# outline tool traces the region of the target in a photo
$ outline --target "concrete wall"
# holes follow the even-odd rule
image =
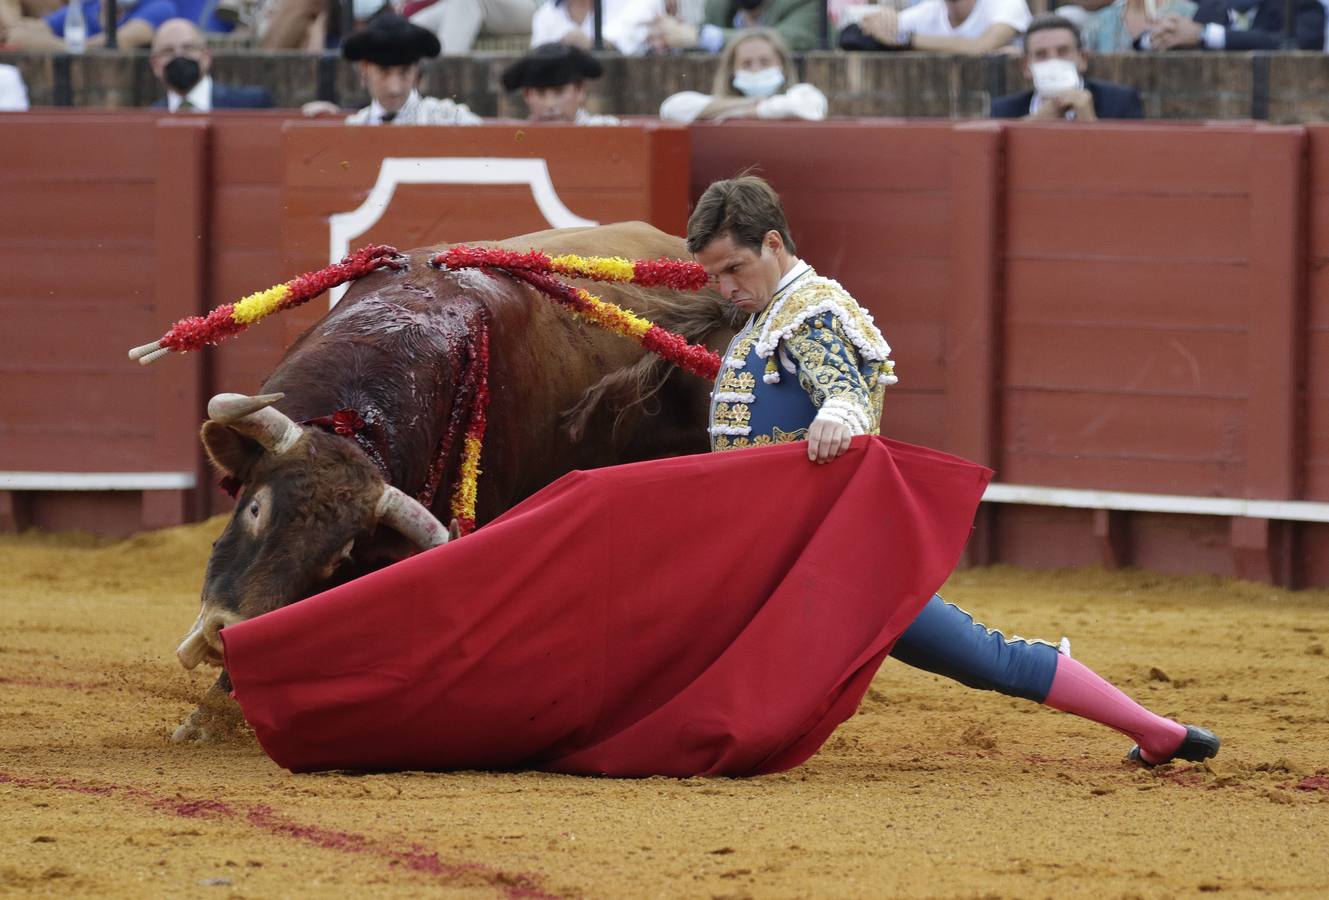
[[[1170,119],[1266,119],[1277,123],[1317,122],[1329,119],[1329,56],[1317,53],[1187,53],[1106,56],[1091,61],[1090,76],[1135,85],[1142,91],[1148,117]],[[909,53],[901,54],[808,53],[800,61],[803,77],[828,92],[832,116],[969,117],[986,115],[990,97],[1024,88],[1020,60],[1006,56],[971,58]],[[35,105],[121,107],[148,106],[161,95],[144,56],[97,54],[83,56],[0,54],[0,60],[20,66]],[[319,97],[355,107],[368,102],[352,67],[338,58],[295,53],[260,54],[240,51],[218,51],[214,71],[221,80],[269,86],[281,106],[292,107]],[[590,105],[597,111],[629,115],[654,115],[665,96],[683,89],[709,90],[716,60],[704,55],[641,59],[606,55],[606,76],[595,87]],[[432,61],[424,70],[425,93],[454,96],[485,116],[523,117],[522,101],[500,90],[499,75],[516,53],[481,53]]]

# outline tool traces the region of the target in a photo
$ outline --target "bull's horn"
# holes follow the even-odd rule
[[[211,420],[228,426],[239,432],[256,440],[272,453],[281,454],[292,447],[303,433],[299,426],[287,416],[270,406],[285,396],[281,393],[252,396],[224,392],[213,397],[208,403],[208,415]]]
[[[422,504],[397,488],[387,484],[378,500],[376,512],[380,523],[397,531],[422,549],[427,549],[446,543],[449,539],[448,529]]]
[[[177,657],[186,669],[194,669],[201,661],[214,665],[221,665],[222,655],[222,645],[219,633],[222,628],[241,621],[240,615],[227,611],[218,611],[205,605],[191,629],[177,648]]]

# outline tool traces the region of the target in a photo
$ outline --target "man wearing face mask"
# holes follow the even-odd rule
[[[827,113],[827,102],[823,93],[811,84],[796,83],[791,51],[774,29],[754,28],[741,33],[724,49],[711,94],[689,91],[677,93],[666,99],[659,110],[664,120],[686,123],[699,120],[715,121],[738,118],[823,120]]]
[[[199,28],[191,20],[176,18],[163,22],[153,37],[150,65],[154,74],[167,90],[166,96],[153,106],[167,108],[171,113],[184,112],[200,113],[223,108],[270,108],[274,104],[267,89],[255,86],[235,86],[214,82],[209,73],[212,59]]]
[[[555,42],[536,47],[506,69],[502,75],[502,84],[507,91],[520,90],[528,108],[530,121],[594,126],[621,124],[615,116],[591,114],[584,107],[587,96],[586,82],[602,76],[603,67],[590,53],[576,46]]]
[[[993,118],[1025,118],[1050,121],[1067,120],[1090,122],[1100,119],[1143,119],[1142,103],[1138,91],[1130,87],[1084,78],[1087,62],[1078,31],[1070,21],[1057,15],[1045,15],[1034,18],[1026,32],[1024,43],[1024,69],[1026,77],[1034,86],[1033,90],[994,99],[990,105]]]
[[[788,45],[797,51],[813,49],[817,43],[820,19],[819,0],[706,0],[703,24],[696,26],[669,15],[661,16],[651,25],[649,43],[657,51],[698,49],[713,53],[719,52],[729,43],[749,28],[764,27],[776,30]]]
[[[374,17],[367,26],[346,39],[342,46],[342,56],[355,64],[372,99],[371,104],[346,118],[346,123],[352,125],[480,125],[483,120],[466,106],[451,99],[422,96],[417,89],[420,78],[420,59],[437,57],[441,50],[440,42],[433,32],[413,24],[398,14],[384,12]],[[304,104],[303,112],[310,116],[340,113],[337,107],[323,100]]]

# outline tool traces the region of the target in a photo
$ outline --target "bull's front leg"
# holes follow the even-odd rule
[[[202,697],[198,706],[175,730],[172,739],[178,743],[217,743],[222,742],[238,734],[243,724],[243,716],[237,703],[231,697],[232,684],[228,673],[223,670],[217,680]]]

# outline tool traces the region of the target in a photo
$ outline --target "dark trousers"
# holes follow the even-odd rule
[[[1050,644],[1016,638],[1008,641],[1002,633],[977,624],[968,613],[934,595],[923,610],[900,637],[890,655],[894,658],[917,668],[948,677],[968,686],[1040,702],[1045,699],[1051,687],[1057,664],[1058,650]]]

